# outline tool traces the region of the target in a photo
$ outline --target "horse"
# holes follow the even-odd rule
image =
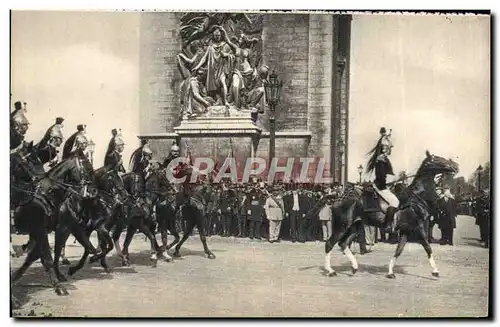
[[[54,274],[54,264],[51,253],[48,238],[48,232],[55,229],[58,223],[59,214],[58,209],[74,211],[75,198],[85,198],[88,184],[83,178],[83,173],[78,162],[78,157],[74,156],[62,162],[49,171],[37,184],[36,192],[30,201],[19,207],[15,216],[16,228],[28,233],[32,245],[22,266],[14,272],[12,279],[13,283],[20,279],[33,262],[40,259],[49,277],[51,284],[58,295],[68,295],[66,288],[62,285]],[[91,253],[98,256],[103,254],[98,252],[77,227],[71,230],[84,247],[89,248]]]
[[[153,210],[153,201],[149,198],[150,194],[145,189],[146,180],[136,179],[137,174],[129,173],[122,177],[127,191],[133,198],[126,207],[126,213],[128,221],[127,226],[127,231],[124,243],[120,255],[122,258],[122,264],[126,266],[130,265],[130,260],[128,250],[128,248],[136,231],[138,230],[150,240],[152,251],[150,259],[153,263],[153,267],[156,267],[158,256],[162,257],[167,261],[171,261],[172,259],[165,251],[164,247],[159,245],[154,234],[150,228]],[[115,247],[119,237],[119,234],[113,234],[113,242],[116,238]],[[117,228],[115,233],[121,233]]]
[[[401,254],[408,239],[409,234],[413,232],[418,236],[420,242],[427,254],[433,276],[439,277],[439,272],[432,254],[432,249],[426,237],[425,222],[429,219],[429,215],[434,212],[436,198],[435,185],[435,177],[439,174],[454,174],[458,172],[458,165],[453,161],[431,154],[426,150],[426,156],[418,170],[412,182],[400,196],[400,204],[395,216],[395,229],[400,235],[394,256],[390,260],[387,278],[394,279],[395,275],[393,270],[396,260]],[[350,260],[352,273],[356,273],[358,269],[358,264],[349,247],[352,242],[357,236],[357,231],[366,224],[378,227],[386,227],[385,214],[381,219],[379,215],[369,214],[375,211],[383,211],[388,207],[388,203],[378,194],[377,199],[378,208],[369,208],[363,196],[372,197],[376,195],[371,191],[367,190],[362,194],[357,191],[348,193],[341,202],[333,207],[333,233],[325,244],[325,258],[324,267],[328,276],[335,276],[336,272],[332,268],[330,264],[331,252],[337,243],[341,250]],[[307,215],[311,214],[316,211],[326,197],[324,197]]]
[[[115,170],[107,170],[106,167],[101,167],[95,171],[96,194],[82,203],[89,211],[88,219],[82,222],[85,227],[86,238],[89,238],[92,232],[96,230],[100,249],[104,252],[99,262],[107,273],[111,273],[112,269],[108,265],[105,257],[114,247],[113,241],[108,231],[116,224],[120,217],[123,202],[127,200],[128,195],[124,187],[123,181]],[[60,281],[66,281],[66,278],[60,273],[58,263],[59,256],[64,257],[64,251],[66,242],[70,234],[70,230],[66,224],[59,224],[55,234],[55,267],[56,273]],[[84,252],[80,260],[77,265],[69,267],[68,272],[70,277],[83,267],[90,253],[89,249],[84,247]],[[94,256],[90,261],[96,261],[98,258]]]
[[[146,191],[148,196],[152,201],[155,213],[156,223],[151,224],[151,229],[154,234],[156,227],[161,234],[162,242],[163,247],[168,250],[178,243],[180,239],[180,237],[176,227],[176,215],[178,209],[176,205],[177,201],[177,190],[169,182],[166,174],[165,167],[159,167],[152,170],[146,180]],[[168,244],[168,230],[174,237],[173,243]]]
[[[206,214],[208,203],[210,202],[213,189],[209,175],[205,180],[198,184],[190,183],[191,176],[195,170],[194,166],[184,165],[176,173],[176,178],[185,178],[185,180],[181,186],[182,191],[181,196],[177,196],[177,200],[181,202],[176,205],[181,208],[182,219],[185,221],[183,235],[182,239],[176,244],[173,256],[178,258],[181,257],[179,252],[182,245],[189,237],[195,227],[197,227],[199,232],[200,237],[205,253],[209,259],[215,259],[216,257],[210,250],[206,241]]]

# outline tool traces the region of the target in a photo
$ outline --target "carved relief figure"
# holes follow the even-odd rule
[[[234,56],[229,45],[223,39],[222,34],[225,31],[219,26],[215,26],[212,35],[212,41],[199,63],[192,70],[192,72],[197,70],[206,64],[207,68],[206,89],[210,96],[216,95],[219,103],[229,107],[227,96],[228,89],[227,84],[227,80],[231,73],[234,62]]]

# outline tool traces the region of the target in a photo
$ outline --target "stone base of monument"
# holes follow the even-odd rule
[[[174,131],[179,137],[181,141],[181,149],[184,154],[186,150],[186,143],[190,147],[193,157],[210,157],[214,162],[223,163],[230,151],[232,143],[233,154],[239,165],[244,164],[246,159],[253,156],[262,130],[254,123],[253,116],[253,111],[245,109],[239,110],[231,105],[228,109],[224,106],[212,106],[207,113],[191,119],[183,119],[179,126],[174,127]]]
[[[259,133],[260,129],[254,123],[251,110],[243,109],[239,110],[232,106],[228,108],[221,106],[213,106],[215,107],[210,107],[208,112],[192,118],[186,118],[182,120],[180,126],[174,127],[174,131],[181,136],[183,135],[202,134],[206,135],[209,134],[252,134]]]

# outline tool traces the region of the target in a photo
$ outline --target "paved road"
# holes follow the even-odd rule
[[[424,251],[419,244],[409,244],[396,265],[397,278],[393,280],[385,279],[388,263],[395,246],[378,243],[371,254],[362,256],[356,254],[361,268],[355,276],[351,276],[348,260],[338,252],[332,256],[332,266],[340,274],[336,277],[325,277],[322,273],[323,243],[292,244],[287,242],[272,244],[265,242],[214,237],[209,239],[209,245],[217,257],[214,261],[203,256],[201,244],[197,237],[189,239],[181,253],[183,257],[172,263],[159,262],[157,268],[150,267],[148,246],[143,237],[136,237],[131,246],[132,267],[121,267],[115,257],[108,259],[115,269],[109,276],[98,265],[88,266],[67,282],[70,296],[57,296],[51,288],[40,264],[36,263],[13,288],[13,292],[25,304],[13,314],[24,315],[28,314],[62,316],[124,316],[205,317],[258,316],[262,317],[283,316],[329,317],[342,316],[412,316],[487,316],[488,290],[488,250],[477,246],[478,229],[472,217],[458,216],[455,234],[455,246],[432,245],[441,275],[439,279],[433,277]],[[73,245],[70,238],[67,252],[71,261],[77,260],[82,251],[80,246]],[[18,267],[25,258],[16,258],[12,260],[12,267]],[[25,240],[18,236],[13,244],[20,244]]]

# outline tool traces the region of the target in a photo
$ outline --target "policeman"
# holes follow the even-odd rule
[[[122,133],[118,134],[118,130],[114,129],[113,128],[112,133],[113,136],[109,143],[104,162],[107,171],[111,170],[115,170],[120,173],[125,173],[125,169],[123,166],[122,154],[124,149],[125,143],[121,134]]]
[[[394,175],[393,169],[389,157],[392,151],[393,144],[390,138],[390,134],[387,134],[386,130],[383,126],[380,130],[380,137],[375,147],[370,151],[371,157],[368,163],[367,168],[368,174],[375,170],[375,177],[374,186],[377,191],[388,204],[385,214],[386,229],[390,229],[393,225],[394,215],[399,205],[399,201],[395,194],[387,187],[387,180],[386,182],[387,175]]]

